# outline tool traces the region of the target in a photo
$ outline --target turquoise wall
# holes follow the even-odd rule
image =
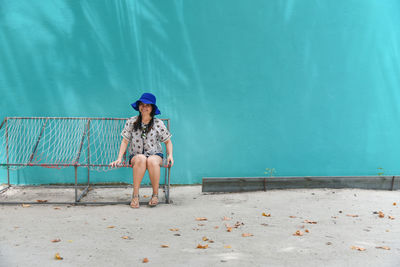
[[[127,117],[136,115],[130,104],[144,92],[152,92],[157,96],[162,118],[170,117],[173,136],[175,165],[172,172],[174,183],[184,184],[199,183],[204,176],[263,176],[266,168],[276,168],[275,176],[377,175],[379,166],[387,174],[400,174],[400,90],[400,31],[400,2],[396,0],[278,1],[187,0],[183,1],[138,1],[0,0],[0,119],[9,116],[62,116]],[[73,167],[61,172],[37,168],[12,172],[13,182],[30,183],[68,182],[73,175]],[[130,181],[131,171],[94,173],[94,181]],[[3,169],[0,173],[0,183],[7,180]]]

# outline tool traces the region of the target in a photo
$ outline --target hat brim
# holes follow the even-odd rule
[[[137,111],[139,111],[138,102],[141,102],[146,104],[150,104],[154,105],[155,109],[156,109],[155,114],[156,115],[162,114],[161,113],[157,106],[151,102],[145,99],[141,99],[143,100],[138,100],[130,105]]]

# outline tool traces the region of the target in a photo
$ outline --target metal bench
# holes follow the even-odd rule
[[[90,171],[110,171],[118,168],[111,168],[108,164],[117,158],[122,137],[120,134],[128,118],[87,118],[65,117],[6,117],[0,125],[0,168],[7,169],[7,182],[6,187],[0,190],[0,194],[5,192],[12,187],[31,187],[31,185],[18,185],[10,183],[10,171],[14,171],[28,167],[40,167],[61,169],[74,166],[75,175],[74,185],[40,185],[36,187],[72,188],[76,191],[74,201],[66,202],[39,202],[15,201],[11,202],[1,201],[0,204],[36,204],[40,203],[51,204],[129,204],[131,201],[98,202],[80,201],[94,188],[114,188],[127,187],[127,185],[103,185],[90,183]],[[166,203],[170,203],[169,191],[170,187],[170,169],[165,156],[161,167],[165,168],[164,184],[160,183],[163,189]],[[87,168],[87,182],[78,185],[78,168]],[[124,163],[118,167],[133,168],[127,161],[127,153],[124,154]],[[162,119],[169,131],[170,128],[170,119]],[[78,189],[83,190],[78,196]]]

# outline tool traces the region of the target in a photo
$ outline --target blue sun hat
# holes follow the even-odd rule
[[[149,93],[144,93],[140,98],[140,99],[130,105],[137,111],[139,110],[139,107],[138,102],[141,102],[146,104],[150,104],[154,105],[155,111],[155,115],[157,115],[162,114],[156,105],[156,98],[153,94]]]

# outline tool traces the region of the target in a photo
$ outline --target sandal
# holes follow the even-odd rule
[[[133,208],[139,208],[139,195],[133,195],[132,202],[131,200],[130,207]]]
[[[150,208],[151,207],[153,207],[157,206],[158,202],[159,202],[158,198],[158,194],[153,194],[151,199],[149,203]]]

